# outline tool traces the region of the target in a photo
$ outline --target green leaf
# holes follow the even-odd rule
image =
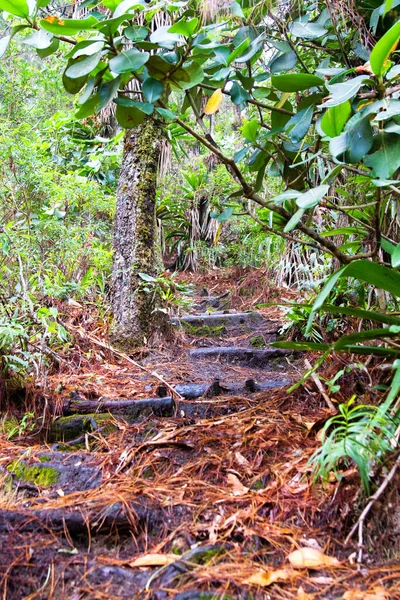
[[[304,39],[316,39],[321,37],[325,35],[327,31],[323,26],[318,23],[304,23],[297,21],[290,24],[289,29],[290,33],[296,37]]]
[[[122,23],[133,18],[131,14],[123,14],[119,16],[114,18],[109,18],[101,21],[96,25],[92,28],[101,32],[107,39],[115,35],[119,28]]]
[[[293,92],[302,91],[317,86],[324,86],[324,80],[314,75],[305,73],[292,73],[294,74],[274,75],[272,76],[271,81],[272,85],[277,89],[284,92]]]
[[[10,41],[12,37],[11,35],[8,35],[0,39],[0,58],[2,58],[6,51],[8,47]]]
[[[68,62],[67,67],[62,76],[63,85],[66,91],[70,94],[75,95],[83,88],[88,78],[87,74],[78,78],[69,78],[66,74],[66,72],[71,65],[73,64],[73,60],[70,59]]]
[[[314,110],[314,106],[310,106],[302,110],[301,110],[289,120],[285,128],[293,143],[298,143],[304,138],[308,131],[310,127],[312,120]]]
[[[40,27],[52,33],[68,36],[77,34],[80,31],[88,31],[94,29],[94,26],[98,24],[98,20],[92,15],[84,19],[60,19],[56,17],[49,17],[40,20]]]
[[[400,267],[400,242],[395,248],[392,255],[391,256],[391,263],[393,268],[397,268]]]
[[[28,17],[31,13],[30,12],[30,8],[26,0],[0,0],[0,10],[5,11],[15,16],[24,18]]]
[[[288,222],[284,228],[284,232],[287,233],[293,230],[297,225],[299,223],[305,212],[304,208],[299,208],[301,209],[297,210]]]
[[[227,66],[230,66],[236,59],[239,56],[249,47],[250,43],[251,43],[249,38],[245,38],[239,45],[239,46],[234,49],[230,54],[227,60]]]
[[[100,110],[100,98],[99,93],[92,96],[83,104],[81,106],[75,114],[76,119],[83,119],[88,117]]]
[[[334,287],[339,278],[346,277],[353,277],[376,287],[387,291],[396,297],[400,297],[400,274],[385,266],[365,260],[356,260],[340,269],[330,277],[323,289],[317,297],[312,308],[313,312],[319,310]]]
[[[118,104],[116,111],[116,118],[118,122],[122,127],[126,129],[133,128],[143,122],[146,116],[144,112],[134,107],[125,106]]]
[[[364,75],[362,75],[341,83],[332,84],[326,83],[326,86],[330,93],[330,99],[320,106],[324,108],[332,107],[343,104],[344,102],[353,98],[357,94],[363,83],[371,81]]]
[[[232,101],[234,104],[239,105],[245,104],[250,98],[250,97],[249,93],[240,86],[237,82],[233,82],[233,83],[229,91]]]
[[[182,35],[186,37],[192,37],[196,30],[200,19],[195,17],[189,20],[181,20],[177,22],[172,26],[168,30],[168,32]]]
[[[270,345],[277,348],[304,351],[321,351],[325,352],[325,351],[330,349],[331,347],[330,345],[325,343],[307,342],[301,342],[288,341],[284,342],[272,342]]]
[[[53,37],[51,33],[44,30],[38,30],[40,31],[35,31],[30,35],[22,40],[23,43],[31,46],[37,49],[46,49],[51,45]]]
[[[306,192],[301,194],[297,197],[296,202],[297,206],[302,209],[308,209],[313,207],[317,205],[322,198],[328,193],[330,186],[328,185],[321,185],[317,187],[312,189],[311,189]]]
[[[361,118],[352,122],[346,131],[347,149],[346,160],[351,163],[357,163],[366,155],[371,148],[373,143],[373,132],[368,115],[367,117]]]
[[[344,126],[348,119],[351,113],[351,105],[349,101],[347,101],[340,104],[332,107],[327,110],[324,114],[321,120],[321,128],[326,135],[333,138],[340,135],[342,131]]]
[[[146,27],[142,26],[134,26],[136,25],[125,28],[123,34],[124,32],[125,37],[134,42],[139,42],[145,40],[149,34],[149,30]]]
[[[257,135],[260,128],[260,125],[257,119],[253,119],[253,120],[247,122],[242,128],[242,133],[244,137],[248,140],[254,143],[257,139]]]
[[[102,109],[106,107],[109,103],[117,95],[120,84],[120,78],[119,76],[114,79],[110,81],[102,83],[99,90],[100,102],[100,108]]]
[[[224,210],[224,211],[220,213],[216,219],[217,221],[221,223],[227,221],[233,215],[234,209],[231,207],[229,207]]]
[[[398,334],[389,330],[391,329],[385,328],[380,329],[374,329],[365,331],[361,331],[352,334],[341,336],[339,340],[334,344],[334,350],[340,351],[346,349],[346,347],[365,341],[379,339],[383,339],[393,337],[397,337]]]
[[[84,76],[89,75],[93,69],[95,69],[100,61],[102,53],[102,49],[94,54],[90,55],[83,59],[79,59],[73,63],[70,67],[68,67],[65,73],[66,76],[71,79],[77,79]]]
[[[114,101],[117,105],[121,106],[134,108],[139,110],[148,115],[150,115],[154,112],[154,108],[153,104],[135,101],[129,98],[125,97],[117,97]]]
[[[187,90],[192,88],[196,86],[201,83],[204,79],[204,72],[201,66],[196,62],[192,62],[189,66],[185,66],[184,70],[190,79],[189,81],[179,81],[179,88],[183,90]]]
[[[157,101],[162,96],[164,92],[164,88],[161,82],[151,77],[147,77],[149,78],[145,79],[142,85],[142,89],[144,96],[148,102],[153,103]]]
[[[40,58],[42,59],[47,57],[54,53],[58,50],[59,46],[59,39],[55,37],[53,37],[52,41],[49,47],[48,47],[44,49],[37,49],[37,53]]]
[[[109,61],[109,66],[112,71],[119,74],[132,72],[136,71],[142,67],[148,60],[151,55],[147,52],[143,52],[139,51],[135,48],[131,48],[123,51]]]
[[[372,70],[377,77],[381,77],[385,68],[386,63],[390,55],[396,48],[400,39],[400,21],[397,21],[383,36],[375,45],[370,54],[370,63]]]
[[[287,71],[292,69],[296,66],[297,60],[297,56],[295,52],[290,51],[280,55],[276,58],[275,57],[269,65],[270,72],[274,74]]]
[[[171,111],[167,109],[161,108],[156,108],[156,112],[157,112],[164,118],[171,121],[175,120],[177,117],[177,115]]]
[[[169,26],[163,26],[157,28],[150,36],[150,41],[157,44],[161,47],[168,49],[173,49],[175,44],[180,41],[181,37],[177,34],[171,33],[169,31]]]
[[[382,136],[382,143],[381,148],[372,154],[365,156],[363,161],[365,165],[372,168],[373,176],[383,180],[390,179],[392,176],[400,166],[400,138],[397,134],[385,133]]]

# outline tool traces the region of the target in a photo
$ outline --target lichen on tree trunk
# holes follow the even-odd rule
[[[156,208],[157,172],[163,134],[163,123],[147,116],[141,125],[126,131],[123,157],[117,195],[117,201],[114,234],[114,251],[111,284],[111,302],[114,319],[111,335],[112,342],[126,352],[150,341],[167,327],[167,320],[165,314],[156,310],[158,302],[158,295],[152,291],[146,291],[144,283],[138,275],[142,272],[155,276],[160,270],[162,265],[157,229]]]

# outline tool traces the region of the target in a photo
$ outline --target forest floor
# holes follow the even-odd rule
[[[388,492],[385,503],[375,504],[365,525],[362,563],[357,565],[357,535],[344,543],[366,500],[360,496],[358,472],[350,467],[323,483],[314,484],[309,459],[320,444],[320,429],[332,413],[313,379],[288,395],[287,388],[301,378],[305,357],[271,350],[267,344],[276,337],[284,316],[278,307],[263,307],[260,312],[247,313],[256,303],[295,298],[291,291],[270,289],[260,270],[240,277],[215,271],[205,276],[191,276],[197,290],[191,320],[177,323],[175,340],[129,358],[111,351],[92,311],[69,305],[66,325],[76,338],[67,362],[35,390],[35,409],[60,415],[52,425],[11,440],[2,435],[0,466],[3,480],[0,510],[0,571],[3,599],[94,599],[203,600],[208,599],[369,600],[400,599],[400,572],[399,549],[400,519],[398,481]],[[343,401],[364,381],[348,380],[343,391]],[[325,365],[327,378],[341,367],[336,357]]]

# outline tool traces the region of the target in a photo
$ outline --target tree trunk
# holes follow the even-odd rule
[[[156,208],[157,172],[163,134],[163,123],[147,116],[142,124],[135,128],[127,130],[125,137],[124,151],[118,188],[114,236],[114,252],[111,282],[111,302],[114,318],[111,334],[112,342],[126,352],[151,341],[158,332],[162,332],[167,326],[166,314],[155,310],[159,302],[158,287],[151,283],[147,285],[139,276],[139,272],[154,276],[162,270],[161,251],[157,229]]]

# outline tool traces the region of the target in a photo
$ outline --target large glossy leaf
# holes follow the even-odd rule
[[[52,42],[53,36],[50,32],[40,29],[42,30],[34,31],[33,33],[22,40],[24,43],[33,47],[40,50],[48,48]]]
[[[0,59],[4,55],[8,47],[9,43],[11,39],[11,35],[7,35],[0,39]]]
[[[25,18],[32,14],[32,6],[25,0],[0,0],[0,10],[5,11],[15,16]]]
[[[357,163],[366,155],[371,148],[373,143],[373,133],[369,118],[367,115],[366,117],[353,121],[346,130],[347,149],[346,156],[346,160],[351,163]]]
[[[389,179],[396,171],[400,166],[400,136],[393,133],[383,133],[381,148],[372,154],[365,156],[364,161],[365,165],[372,168],[372,172],[375,177],[385,180]]]
[[[260,128],[260,125],[257,119],[254,119],[249,121],[243,126],[242,131],[243,136],[249,141],[254,142],[257,140],[257,135]]]
[[[72,79],[76,79],[85,76],[89,74],[93,71],[100,61],[102,53],[102,49],[94,54],[90,55],[85,58],[80,58],[76,61],[69,67],[67,69],[65,73],[68,78]]]
[[[196,30],[200,19],[195,17],[194,18],[187,20],[182,19],[169,28],[168,31],[171,33],[178,34],[182,35],[186,37],[192,37]]]
[[[237,82],[233,82],[233,83],[229,91],[232,101],[234,104],[239,105],[245,104],[250,98],[250,97],[249,93],[240,86]]]
[[[83,87],[88,79],[88,75],[85,75],[78,78],[69,78],[66,73],[69,67],[73,64],[73,60],[69,60],[66,71],[64,71],[62,79],[63,81],[63,85],[66,91],[70,94],[74,95],[78,93]]]
[[[391,256],[391,263],[393,268],[397,268],[400,267],[400,242],[395,248]]]
[[[117,94],[119,89],[120,83],[120,78],[119,76],[114,79],[110,81],[103,83],[102,84],[99,90],[100,100],[100,108],[102,109],[106,107],[109,103]]]
[[[168,49],[173,49],[175,44],[180,41],[181,38],[178,34],[169,32],[169,26],[163,26],[156,29],[150,36],[150,41],[157,44],[161,47]]]
[[[133,18],[131,14],[124,14],[114,18],[106,19],[99,22],[94,27],[94,29],[101,32],[104,36],[108,37],[115,35],[119,28],[122,23]]]
[[[179,81],[179,88],[183,90],[187,90],[193,88],[199,84],[203,81],[205,76],[202,67],[198,63],[193,61],[189,66],[185,66],[184,70],[190,79],[189,81]]]
[[[148,60],[151,55],[147,52],[143,52],[139,51],[135,48],[131,48],[123,51],[109,61],[110,70],[118,74],[134,72],[141,68]]]
[[[313,312],[317,311],[324,304],[326,299],[334,287],[339,278],[346,277],[352,277],[365,282],[378,288],[387,291],[397,297],[400,297],[400,274],[385,266],[365,260],[356,260],[340,269],[330,277],[327,283],[316,299],[312,308]]]
[[[306,73],[292,73],[294,74],[273,75],[271,79],[272,85],[277,89],[284,92],[293,92],[302,91],[314,87],[324,85],[324,80],[314,75]]]
[[[351,113],[351,105],[349,101],[346,102],[330,108],[325,112],[321,120],[321,128],[326,135],[333,138],[340,135],[343,130],[344,126],[348,119]]]
[[[134,42],[139,42],[145,40],[149,34],[149,30],[146,27],[142,26],[137,26],[133,25],[135,26],[126,27],[123,32],[125,36],[126,37],[130,40]]]
[[[162,95],[164,91],[164,88],[161,82],[149,76],[142,84],[142,90],[145,97],[148,102],[153,103],[157,101]]]
[[[371,52],[370,59],[370,63],[373,73],[379,77],[381,76],[385,68],[386,63],[389,57],[396,48],[400,39],[400,21],[397,21],[375,45]]]
[[[38,49],[36,50],[38,55],[41,59],[45,58],[56,52],[58,50],[60,42],[58,38],[57,37],[53,37],[51,44],[47,48],[43,49]]]
[[[272,60],[272,61],[269,65],[269,69],[271,73],[275,74],[276,73],[284,72],[290,70],[294,68],[297,62],[297,56],[295,52],[290,51],[280,55]]]
[[[294,214],[288,222],[284,228],[284,232],[287,233],[293,230],[298,224],[301,220],[305,212],[304,208],[299,208]]]
[[[298,143],[304,138],[308,131],[310,127],[312,120],[314,110],[314,106],[310,106],[302,110],[301,110],[289,120],[286,126],[286,130],[291,139],[293,143]]]
[[[296,200],[297,206],[302,209],[308,209],[313,207],[317,205],[322,198],[328,193],[330,186],[328,185],[321,185],[312,189],[311,189],[304,193],[299,195]]]
[[[366,76],[362,75],[346,81],[342,83],[330,84],[327,83],[326,86],[330,93],[330,99],[322,105],[325,108],[332,107],[343,104],[346,101],[354,98],[360,89],[364,82],[371,81]]]
[[[304,39],[316,39],[321,37],[325,35],[327,31],[323,26],[318,23],[304,23],[296,21],[291,24],[289,28],[290,33],[296,37]]]
[[[94,26],[98,24],[98,20],[92,15],[84,19],[60,19],[54,16],[48,17],[40,20],[40,26],[44,29],[52,33],[69,36],[74,35],[80,31],[86,31],[94,29]]]
[[[117,105],[116,114],[116,118],[121,127],[127,129],[135,127],[144,121],[146,115],[144,112],[133,106],[129,107],[121,105]]]
[[[81,105],[77,112],[75,114],[76,119],[83,119],[88,117],[92,115],[100,110],[100,98],[99,93],[97,93],[90,97],[85,103]]]
[[[151,115],[154,111],[154,107],[151,103],[139,102],[126,97],[118,97],[113,101],[119,106],[123,106],[129,108],[134,108],[142,112],[147,115]]]

